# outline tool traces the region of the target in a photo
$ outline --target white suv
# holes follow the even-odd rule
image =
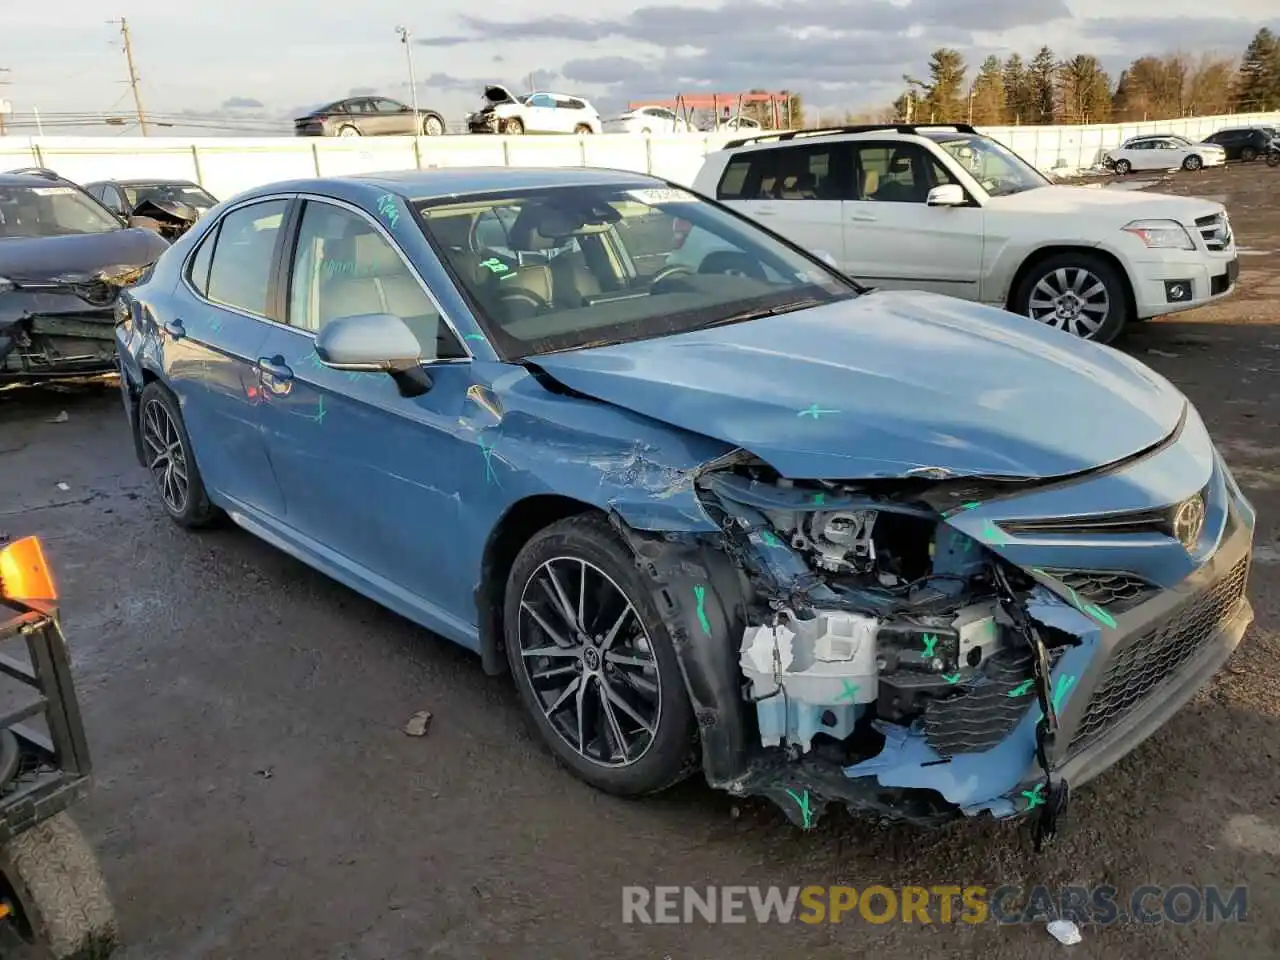
[[[1001,307],[1088,339],[1110,343],[1129,322],[1200,306],[1231,294],[1238,279],[1238,257],[1227,214],[1222,204],[1196,198],[1055,184],[1003,145],[966,126],[918,124],[767,134],[735,141],[707,157],[693,187],[808,249],[825,255],[849,275],[873,287],[927,290]],[[709,249],[694,230],[670,259],[696,270]]]

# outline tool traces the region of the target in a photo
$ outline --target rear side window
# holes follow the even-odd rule
[[[728,165],[718,187],[718,200],[839,200],[847,198],[848,164],[840,159],[849,156],[841,144],[795,146],[751,152],[734,158]]]
[[[206,295],[211,300],[259,316],[267,316],[271,275],[276,246],[287,205],[286,200],[273,200],[252,204],[229,213],[221,221],[213,248]]]

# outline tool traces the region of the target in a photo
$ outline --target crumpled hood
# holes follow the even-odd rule
[[[170,245],[153,231],[137,228],[130,228],[105,233],[29,238],[0,238],[0,276],[16,280],[43,280],[79,274],[91,274],[106,267],[121,266],[145,266],[155,261]]]
[[[1225,208],[1219,203],[1192,197],[1184,197],[1137,190],[1098,189],[1082,186],[1052,185],[1009,195],[989,198],[987,209],[993,212],[1030,213],[1052,215],[1078,215],[1105,219],[1106,223],[1121,226],[1135,219],[1174,219],[1190,225],[1195,219],[1223,212]]]
[[[902,476],[920,468],[941,467],[959,476],[1052,477],[1103,466],[1158,443],[1176,428],[1186,401],[1165,379],[1126,355],[998,310],[927,293],[882,291],[816,308],[684,334],[537,357],[533,361],[566,386],[596,399],[741,447],[769,462],[781,475],[796,479],[847,479]]]
[[[496,105],[513,102],[516,102],[516,99],[509,89],[502,85],[493,84],[485,87],[483,93],[483,97],[488,103]]]

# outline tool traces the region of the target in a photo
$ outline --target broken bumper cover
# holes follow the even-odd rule
[[[1236,649],[1254,616],[1246,591],[1252,548],[1252,509],[1230,492],[1228,516],[1218,551],[1177,588],[1166,591],[1113,621],[1110,630],[1057,598],[1040,594],[1027,607],[1037,623],[1079,635],[1080,645],[1055,649],[1051,677],[1059,727],[1048,754],[1050,779],[1069,788],[1079,787],[1105,771],[1148,738],[1201,689]],[[1036,760],[1036,726],[1042,714],[1033,695],[1028,695],[1020,720],[994,746],[972,751],[939,749],[925,728],[875,724],[886,739],[878,755],[848,766],[816,749],[796,761],[777,750],[752,759],[746,775],[724,785],[734,795],[760,795],[773,799],[796,825],[810,829],[828,804],[839,803],[860,816],[931,826],[986,813],[998,819],[1021,817],[1046,805],[1046,772]],[[995,697],[1011,697],[1017,690],[1000,690]]]

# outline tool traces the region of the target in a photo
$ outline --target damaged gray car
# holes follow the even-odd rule
[[[176,242],[149,278],[126,291],[118,335],[127,421],[164,509],[182,526],[203,526],[222,512],[254,534],[480,656],[490,672],[510,671],[534,723],[555,754],[584,781],[620,795],[652,794],[701,769],[710,785],[738,796],[764,795],[806,829],[833,803],[873,817],[934,825],[963,817],[1034,818],[1038,840],[1051,838],[1070,795],[1160,727],[1230,656],[1253,617],[1246,593],[1255,517],[1192,404],[1166,380],[1133,358],[1003,311],[923,292],[868,291],[789,242],[716,203],[654,178],[597,169],[446,169],[264,185],[229,202]],[[673,257],[691,227],[718,239],[698,261]]]
[[[73,183],[45,172],[0,174],[0,381],[33,380],[107,373],[115,369],[114,310],[118,291],[137,279],[169,245],[152,221],[129,221],[117,217]]]

